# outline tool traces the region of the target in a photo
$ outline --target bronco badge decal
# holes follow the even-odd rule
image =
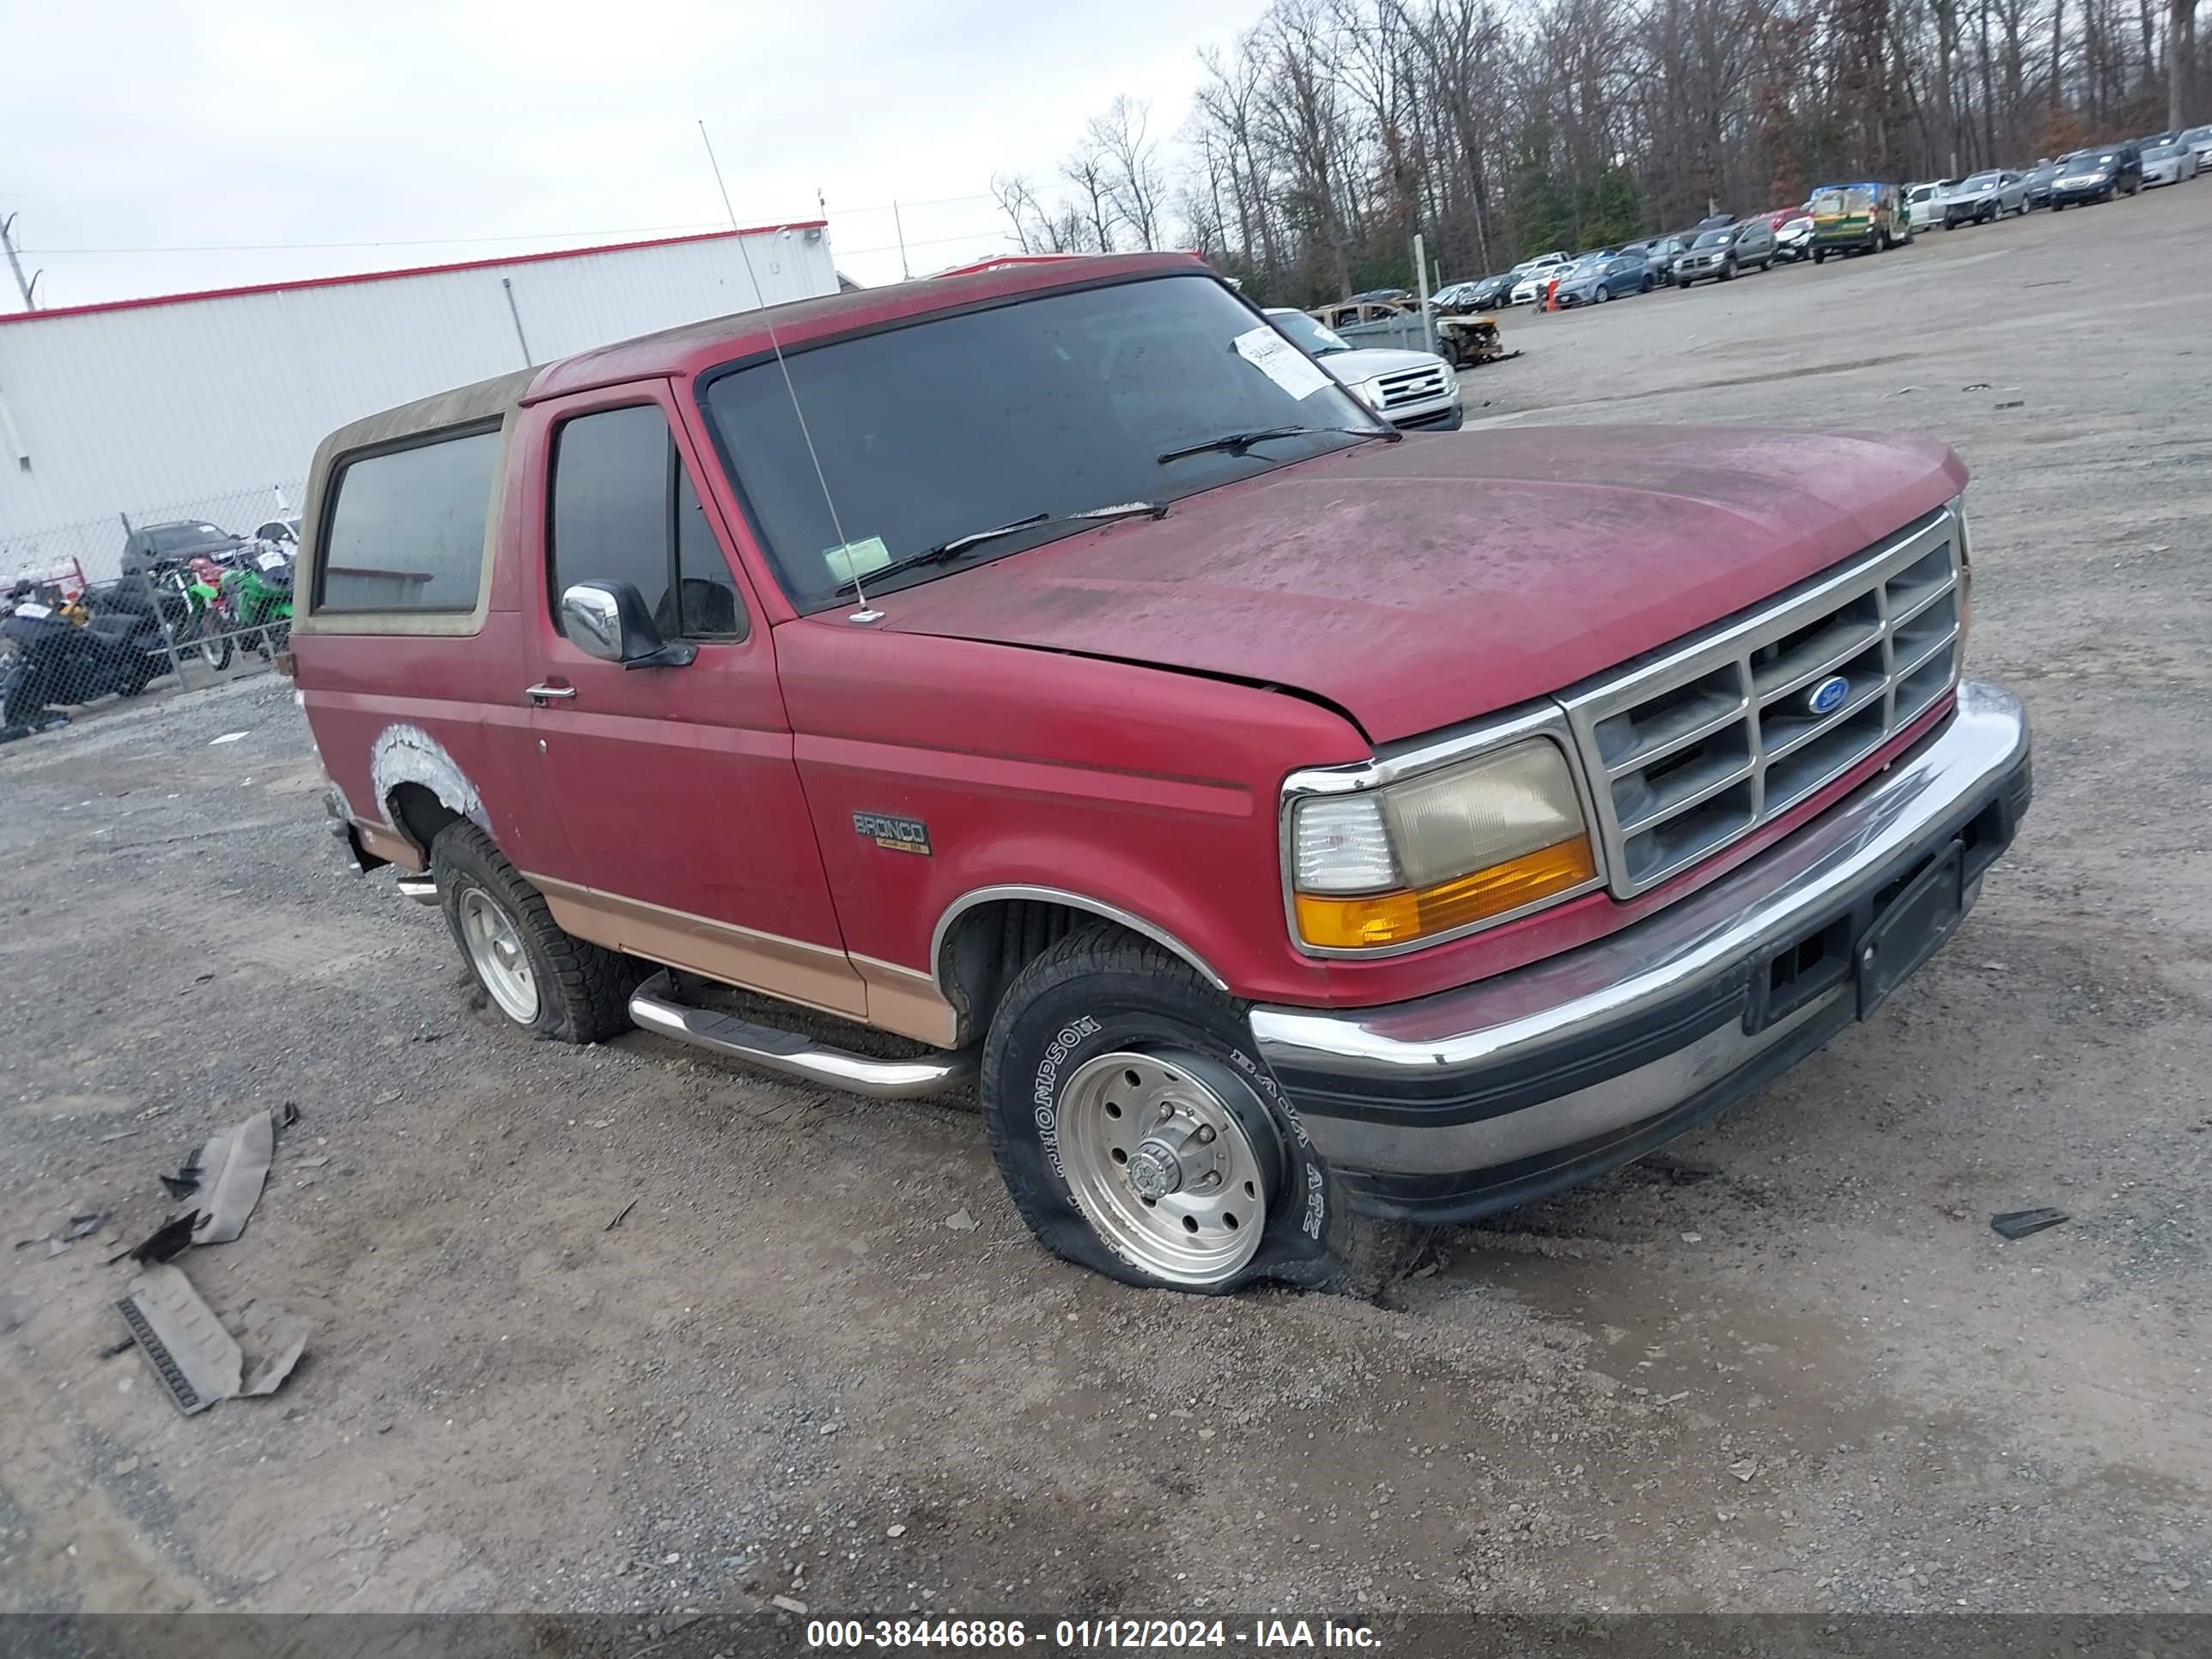
[[[879,848],[930,856],[932,853],[928,828],[924,821],[914,817],[858,811],[852,815],[856,834],[872,841]]]

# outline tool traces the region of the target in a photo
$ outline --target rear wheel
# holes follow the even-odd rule
[[[985,1044],[981,1082],[990,1147],[1013,1202],[1039,1241],[1060,1257],[1131,1285],[1222,1294],[1264,1279],[1373,1293],[1413,1261],[1422,1231],[1352,1216],[1269,1073],[1251,1051],[1242,1008],[1167,950],[1110,928],[1071,933],[1021,970],[994,1013]]]
[[[441,830],[431,846],[431,866],[450,932],[488,998],[509,1020],[544,1039],[580,1043],[601,1041],[629,1028],[628,998],[648,969],[641,961],[575,938],[556,925],[544,900],[473,823],[461,820]]]

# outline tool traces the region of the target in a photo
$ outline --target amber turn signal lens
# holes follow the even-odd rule
[[[1446,933],[1510,911],[1589,882],[1596,872],[1588,836],[1577,836],[1470,874],[1424,888],[1353,897],[1297,894],[1296,902],[1301,935],[1308,944],[1325,948],[1367,949],[1405,943]]]

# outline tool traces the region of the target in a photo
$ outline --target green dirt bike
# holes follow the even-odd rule
[[[174,637],[180,645],[190,644],[210,669],[219,671],[228,666],[233,654],[233,635],[236,626],[234,602],[227,592],[229,573],[217,562],[203,555],[162,572],[159,600]]]
[[[252,562],[231,568],[222,578],[223,590],[241,646],[253,649],[264,658],[287,648],[293,614],[294,569],[291,556],[280,549],[270,549],[258,554]]]

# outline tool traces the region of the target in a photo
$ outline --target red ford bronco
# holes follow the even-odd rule
[[[1938,444],[1878,436],[1643,426],[1400,438],[1194,259],[1138,255],[1031,264],[813,300],[682,328],[411,404],[336,432],[314,460],[294,669],[351,855],[441,909],[492,1006],[538,1036],[592,1042],[634,1024],[775,1071],[886,1098],[979,1084],[990,1145],[1018,1208],[1051,1250],[1131,1283],[1221,1291],[1265,1276],[1309,1285],[1359,1278],[1418,1224],[1480,1218],[1630,1161],[1714,1115],[1873,1012],[1956,927],[2029,803],[2029,736],[2014,698],[1960,677],[1971,599],[1960,462]]]

